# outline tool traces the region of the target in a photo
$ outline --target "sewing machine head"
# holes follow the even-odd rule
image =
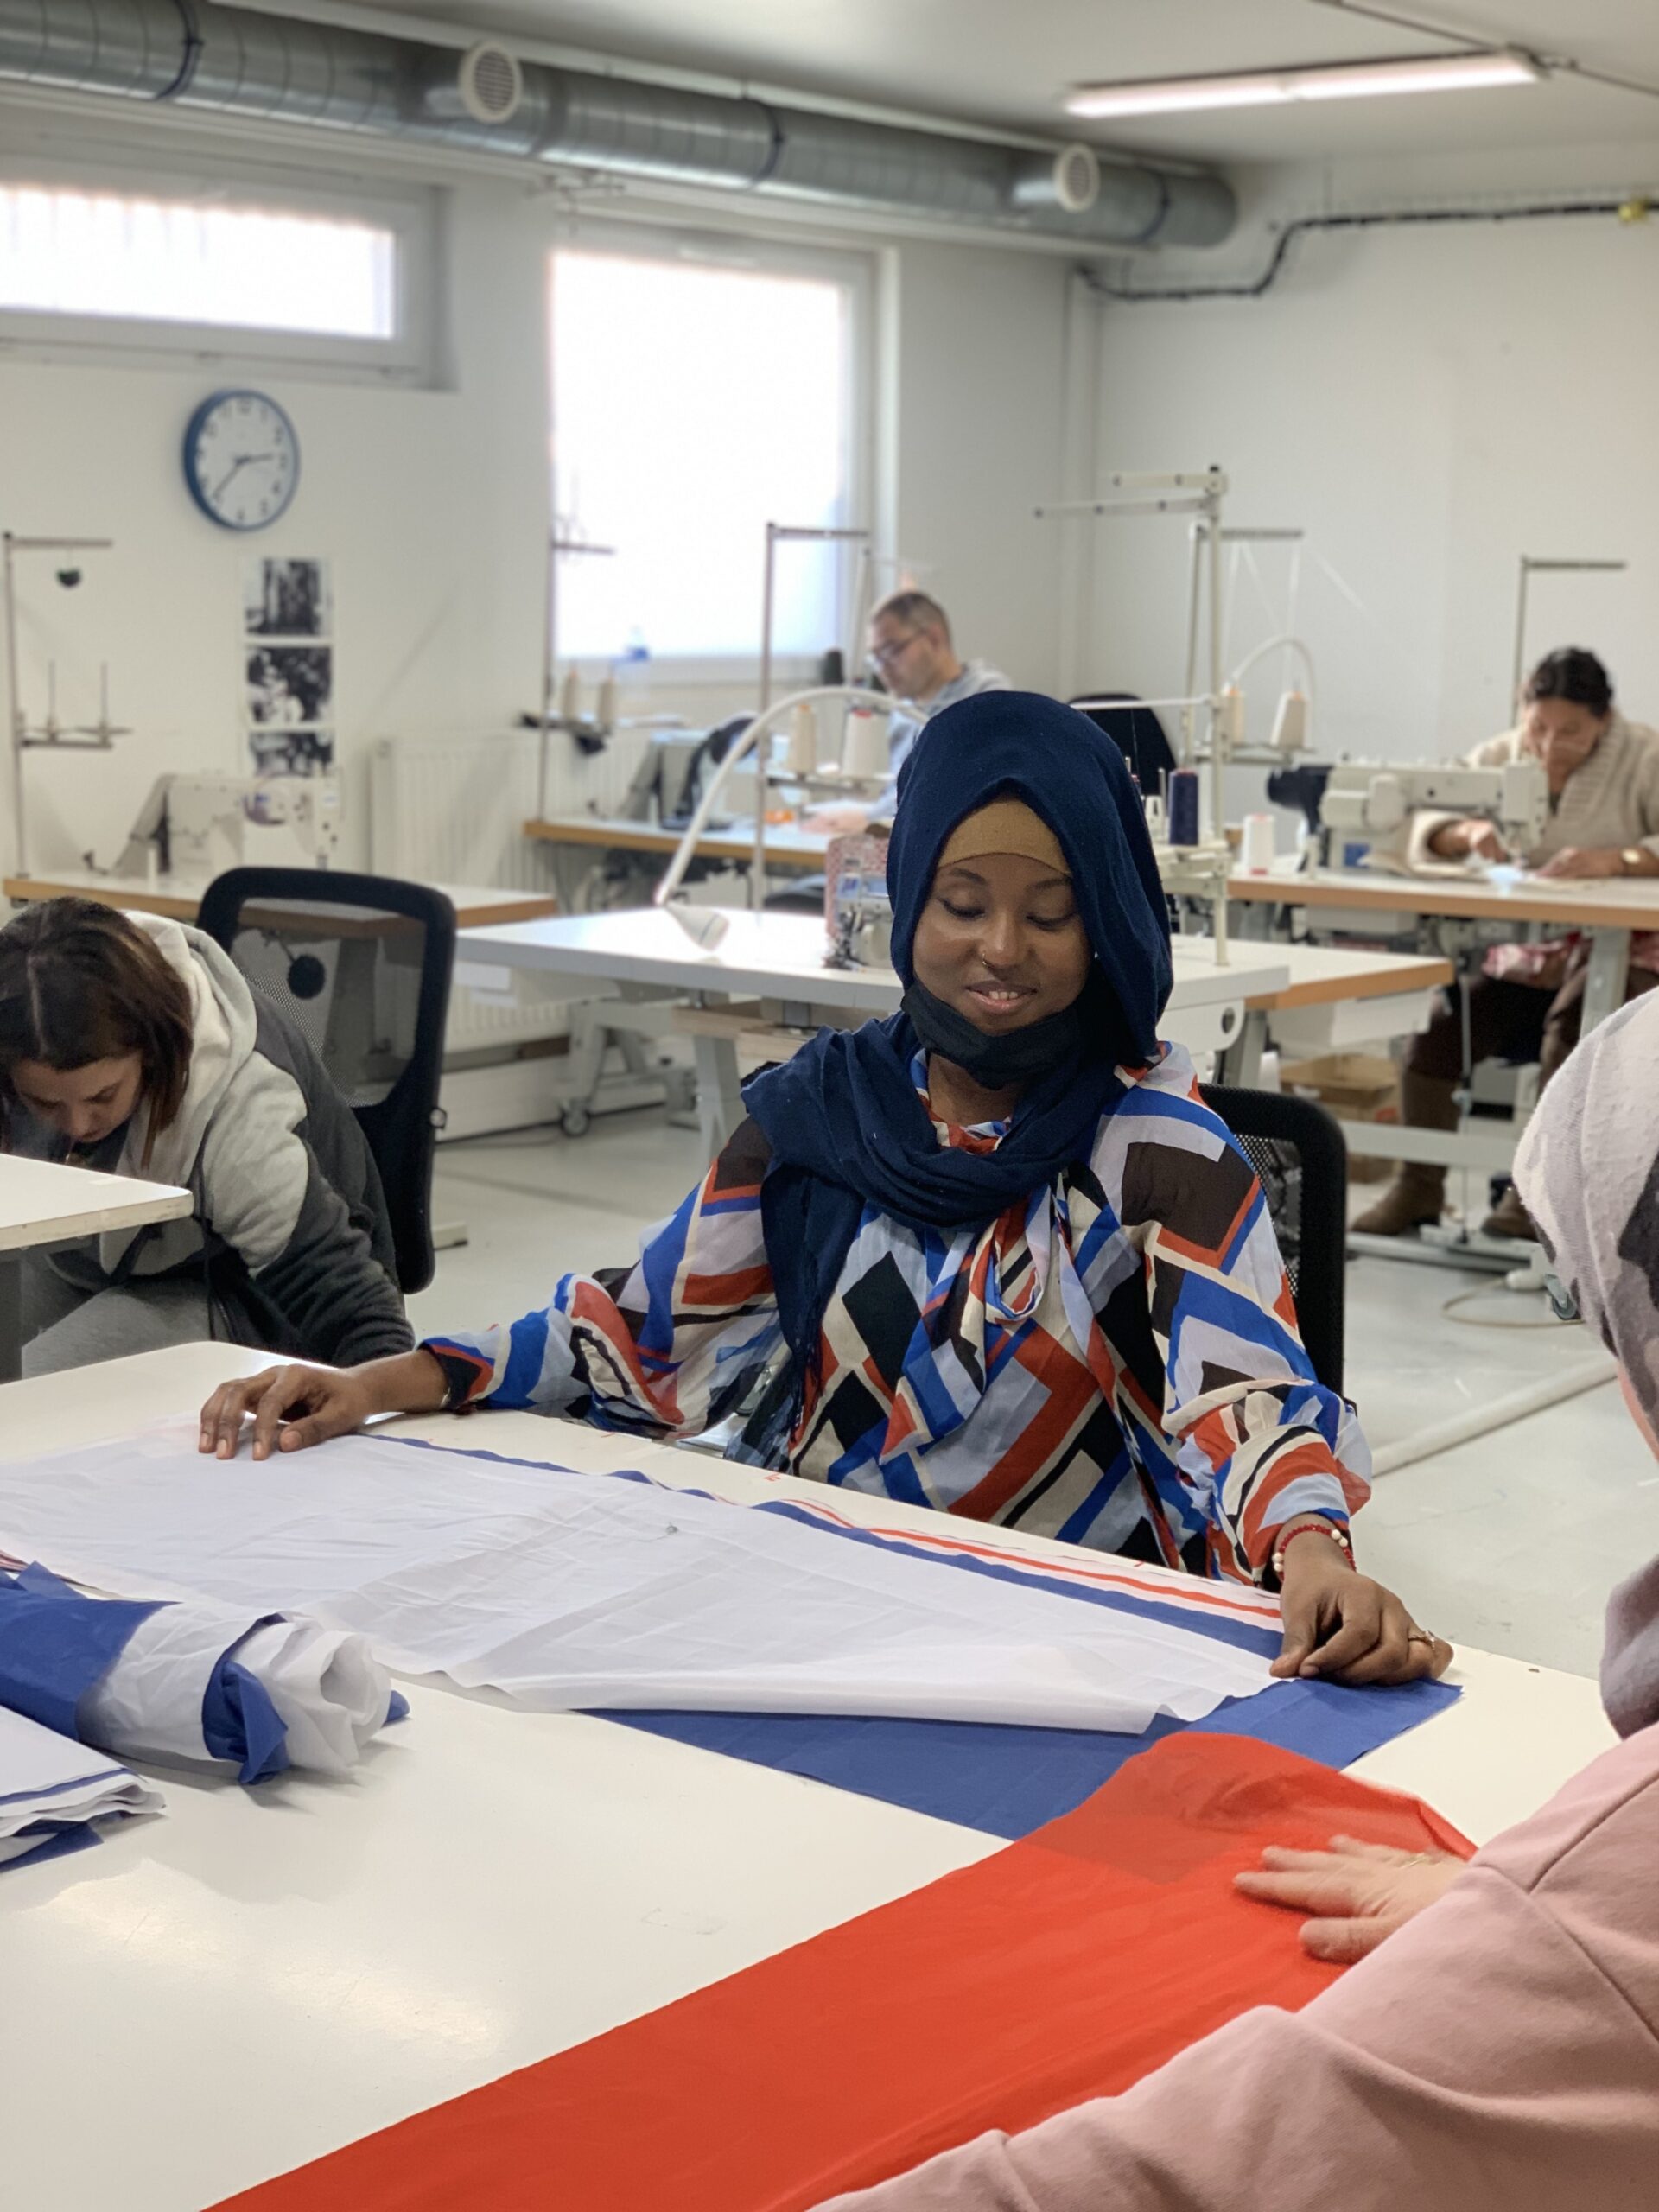
[[[1497,768],[1471,768],[1455,762],[1402,765],[1342,762],[1331,768],[1319,810],[1324,829],[1366,842],[1380,855],[1403,860],[1414,816],[1422,810],[1442,810],[1462,817],[1478,816],[1492,822],[1510,851],[1522,855],[1536,847],[1548,823],[1549,798],[1547,776],[1540,762],[1527,758]]]

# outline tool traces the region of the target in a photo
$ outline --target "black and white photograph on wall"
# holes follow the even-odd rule
[[[251,638],[321,639],[331,636],[333,626],[332,591],[328,563],[321,559],[254,557],[248,562],[245,574],[244,633]]]
[[[332,772],[335,760],[334,733],[329,728],[298,728],[270,726],[251,729],[247,736],[255,773],[260,777],[320,775]]]
[[[300,728],[318,726],[331,721],[333,701],[333,649],[330,645],[286,644],[252,647],[245,654],[245,719],[251,727]]]

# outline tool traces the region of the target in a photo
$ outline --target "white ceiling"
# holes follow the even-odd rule
[[[1659,98],[1560,77],[1539,86],[1080,126],[1062,115],[1060,97],[1072,81],[1193,73],[1449,49],[1451,43],[1343,13],[1316,0],[356,0],[359,10],[588,48],[597,54],[744,77],[771,86],[1024,130],[1092,136],[1099,143],[1215,162],[1316,159],[1347,155],[1411,155],[1654,139],[1659,149]],[[1646,0],[1393,0],[1402,13],[1450,23],[1493,44],[1510,41],[1659,86],[1659,3]]]

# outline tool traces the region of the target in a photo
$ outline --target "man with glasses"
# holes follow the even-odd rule
[[[925,723],[946,707],[981,692],[1012,689],[1008,677],[982,660],[963,662],[955,651],[947,613],[931,595],[912,587],[894,591],[874,608],[870,618],[867,666],[886,691],[914,710],[909,717],[891,719],[891,772],[895,782],[872,807],[841,801],[814,810],[809,819],[811,826],[836,832],[890,822],[894,811],[897,775]]]

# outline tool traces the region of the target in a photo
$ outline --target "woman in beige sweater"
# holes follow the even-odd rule
[[[900,2178],[823,2208],[823,2212],[1616,2212],[1659,2207],[1659,1559],[1614,1593],[1602,1673],[1604,1702],[1624,1741],[1583,1771],[1537,1815],[1496,1839],[1470,1863],[1350,1848],[1326,1854],[1271,1853],[1264,1872],[1239,1878],[1255,1894],[1316,1913],[1302,1938],[1319,1955],[1362,1961],[1296,2015],[1262,2007],[1205,2038],[1123,2095],[1079,2107],[1019,2137],[989,2134]],[[1601,1025],[1568,1060],[1529,1126],[1516,1177],[1567,1294],[1616,1355],[1632,1418],[1659,1456],[1659,1000],[1644,999]]]
[[[1550,813],[1542,838],[1528,852],[1509,852],[1491,822],[1424,810],[1412,823],[1408,856],[1414,866],[1516,861],[1541,877],[1580,880],[1659,876],[1659,735],[1619,714],[1604,664],[1581,647],[1548,654],[1526,680],[1522,721],[1466,756],[1471,767],[1501,767],[1529,756],[1541,762],[1550,787]],[[1585,941],[1565,936],[1548,943],[1494,946],[1467,989],[1466,1012],[1456,992],[1411,1046],[1402,1075],[1402,1117],[1408,1125],[1450,1130],[1459,1126],[1458,1088],[1465,1075],[1465,1056],[1537,1062],[1547,1084],[1579,1039],[1588,961]],[[1368,1233],[1396,1236],[1440,1219],[1446,1171],[1431,1163],[1404,1163],[1383,1194],[1353,1225]],[[1659,938],[1649,931],[1633,940],[1626,995],[1633,996],[1659,982]],[[1484,1225],[1489,1234],[1530,1238],[1533,1229],[1512,1187]]]

